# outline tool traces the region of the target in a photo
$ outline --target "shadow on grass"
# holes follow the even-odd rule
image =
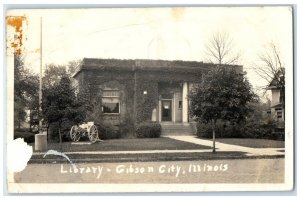
[[[218,142],[228,144],[241,146],[245,147],[256,148],[284,148],[285,146],[285,142],[283,141],[275,140],[261,139],[243,138],[216,138],[216,142]],[[211,141],[211,139],[204,138],[200,138],[200,139],[209,140]]]
[[[68,155],[70,160],[75,163],[108,162],[137,162],[170,161],[184,161],[207,160],[215,160],[238,159],[247,158],[244,152],[218,152],[214,153],[210,152],[204,152],[200,153],[149,153],[145,154],[141,153],[142,154],[111,154],[107,155],[99,154],[72,154]],[[68,163],[68,161],[60,156],[50,155],[43,159],[43,155],[34,155],[30,161],[30,163]]]
[[[200,145],[187,142],[180,141],[169,138],[135,138],[131,139],[120,139],[106,140],[92,144],[88,141],[70,142],[62,142],[62,152],[74,152],[95,151],[136,151],[159,150],[192,150],[211,149],[211,147],[209,146]],[[48,143],[48,149],[56,150],[61,151],[59,143]]]

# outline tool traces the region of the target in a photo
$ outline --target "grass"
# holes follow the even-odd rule
[[[171,161],[194,160],[208,160],[229,159],[227,158],[234,159],[238,159],[247,158],[244,152],[218,152],[214,153],[210,152],[204,152],[202,153],[160,153],[138,154],[118,154],[104,155],[86,154],[88,155],[72,154],[68,155],[69,159],[73,162],[139,162],[160,161]],[[64,163],[68,163],[67,159],[60,157],[62,156],[48,155],[44,159],[42,155],[34,155],[29,163],[52,163],[54,162],[59,163],[63,162]]]
[[[76,144],[69,142],[64,142],[62,151],[59,143],[48,143],[48,149],[66,152],[102,151],[132,151],[155,150],[188,150],[211,149],[211,147],[176,140],[162,137],[163,138],[145,138],[119,139],[105,140],[102,142],[93,144],[89,144],[89,141],[83,141]],[[244,152],[218,152],[218,148],[216,153],[208,152],[197,152],[187,153],[183,152],[175,153],[150,153],[120,154],[68,154],[68,157],[75,162],[134,162],[161,161],[195,160],[231,159],[238,159],[247,158]],[[257,139],[216,138],[218,142],[222,142],[228,144],[233,144],[237,145],[257,148],[278,147],[284,147],[284,142],[280,141]],[[41,155],[34,155],[30,162],[35,163],[67,162],[65,159],[59,156],[49,155],[45,158]]]
[[[216,142],[219,142],[227,144],[237,145],[245,147],[256,148],[284,148],[285,146],[285,145],[284,141],[271,140],[265,139],[260,139],[242,138],[216,138]]]
[[[168,138],[134,138],[130,139],[120,139],[104,140],[103,142],[91,144],[87,141],[81,143],[87,143],[82,145],[76,144],[72,144],[72,142],[66,142],[62,143],[62,151],[67,152],[91,151],[131,151],[154,150],[183,150],[206,149],[211,149],[211,147],[180,141]],[[48,143],[48,149],[60,150],[60,143]]]

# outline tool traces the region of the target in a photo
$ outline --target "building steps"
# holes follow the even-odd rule
[[[193,135],[193,130],[189,123],[161,123],[162,129],[162,134],[163,136],[170,135]]]

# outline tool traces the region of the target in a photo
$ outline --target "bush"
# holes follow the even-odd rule
[[[99,139],[105,140],[108,139],[113,139],[120,138],[121,136],[121,134],[117,127],[116,127],[109,123],[97,123],[99,124],[95,124],[98,129],[98,133]],[[62,141],[64,142],[68,141],[72,141],[70,137],[70,132],[72,125],[75,125],[75,123],[64,123],[61,130],[62,132]],[[59,142],[58,125],[54,123],[51,126],[50,130],[49,128],[50,137],[52,141]],[[81,136],[80,141],[89,141],[89,139],[87,135],[85,136],[87,137],[82,137]]]
[[[217,121],[215,129],[216,137],[223,138],[237,137],[241,137],[241,133],[239,125],[236,124],[232,124],[226,121]],[[200,137],[208,138],[212,138],[212,129],[211,124],[206,124],[199,122],[197,124],[197,136]]]
[[[63,122],[61,125],[62,142],[71,141],[70,135],[70,131],[72,126],[76,124],[75,123],[67,120],[68,121]],[[48,139],[52,142],[59,142],[59,128],[58,123],[52,123],[49,125],[48,132]]]
[[[121,134],[117,127],[110,123],[100,123],[102,124],[97,124],[98,131],[99,137],[99,139],[105,140],[108,139],[116,139],[121,137]]]
[[[210,125],[211,124],[205,124],[201,122],[198,122],[196,126],[197,126],[197,131],[196,133],[198,137],[208,138],[212,138],[212,129]],[[216,134],[218,133],[216,130]]]
[[[161,125],[159,123],[153,122],[145,122],[140,124],[139,124],[136,129],[136,137],[141,138],[155,138],[160,137],[161,133]]]
[[[259,122],[253,121],[249,121],[242,123],[232,123],[224,121],[219,121],[216,125],[215,131],[217,139],[218,138],[250,138],[271,139],[275,139],[277,140],[282,139],[282,134],[274,134],[274,126],[271,124],[260,124]],[[197,136],[199,137],[208,138],[212,138],[212,129],[210,124],[206,124],[199,122],[197,124]]]
[[[134,122],[132,118],[128,115],[126,115],[124,119],[121,122],[119,126],[120,133],[122,137],[131,138],[134,136]]]
[[[14,131],[17,132],[30,132],[30,128],[15,128]]]
[[[27,132],[18,130],[15,130],[14,135],[14,139],[20,138],[24,138],[24,141],[27,143],[34,143],[35,139],[35,134],[31,132]]]

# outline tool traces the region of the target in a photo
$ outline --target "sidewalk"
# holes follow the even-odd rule
[[[280,158],[284,157],[284,148],[250,148],[237,145],[233,145],[216,142],[216,153],[212,153],[212,149],[208,149],[164,150],[152,150],[118,151],[78,151],[62,152],[74,162],[78,163],[105,162],[138,162],[161,161],[169,161],[192,160],[204,160],[237,159],[246,159],[269,158]],[[56,156],[50,155],[43,158],[45,152],[34,152],[32,157],[29,163],[49,163],[66,162],[66,159]],[[193,136],[164,136],[174,140],[180,141],[211,147],[212,145],[212,141],[200,139]]]
[[[277,156],[281,155],[283,156],[285,155],[284,148],[255,148],[245,147],[237,145],[233,145],[221,143],[216,141],[216,145],[217,151],[235,152],[237,151],[241,152],[245,152],[247,156]],[[212,141],[206,140],[201,139],[194,136],[166,136],[169,138],[173,139],[192,143],[202,145],[208,146],[212,146]]]

